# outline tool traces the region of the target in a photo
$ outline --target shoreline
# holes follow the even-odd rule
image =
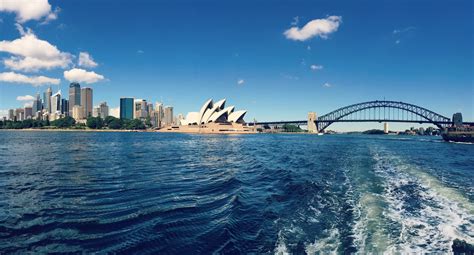
[[[43,132],[123,132],[125,133],[130,132],[153,133],[168,133],[191,134],[208,134],[223,135],[258,134],[293,134],[291,135],[300,134],[305,134],[312,135],[305,132],[280,132],[270,133],[260,132],[262,133],[256,132],[198,132],[194,132],[192,131],[188,132],[184,131],[168,130],[132,130],[110,129],[37,129],[29,128],[27,129],[0,129],[0,132],[5,131],[31,132],[36,132],[34,131]]]
[[[0,129],[0,133],[2,131],[13,131],[32,132],[36,131],[43,132],[156,132],[153,130],[130,130],[110,129]]]

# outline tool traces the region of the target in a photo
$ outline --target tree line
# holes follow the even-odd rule
[[[0,129],[24,129],[28,128],[49,129],[61,128],[76,129],[84,129],[88,128],[93,129],[110,129],[137,130],[141,130],[152,127],[150,120],[148,118],[144,124],[141,120],[137,119],[130,120],[126,119],[121,119],[111,116],[109,116],[104,119],[97,117],[88,117],[85,124],[76,122],[74,118],[68,116],[53,121],[45,120],[41,120],[29,119],[21,121],[11,121],[13,120],[0,121]]]

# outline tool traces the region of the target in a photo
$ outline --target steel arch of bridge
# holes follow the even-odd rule
[[[355,104],[340,108],[317,118],[316,123],[318,131],[323,131],[330,125],[335,122],[361,121],[365,121],[408,122],[431,123],[440,128],[443,128],[451,124],[451,120],[444,116],[422,107],[408,103],[392,101],[370,101],[361,103]],[[386,116],[382,119],[370,119],[365,118],[361,119],[345,120],[343,118],[355,113],[372,109],[396,109],[411,113],[424,119],[419,121],[413,120],[409,120],[397,118],[385,118]]]

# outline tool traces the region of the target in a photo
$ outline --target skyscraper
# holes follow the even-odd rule
[[[174,116],[173,115],[173,107],[171,106],[166,106],[164,110],[164,119],[165,125],[169,126],[173,125]]]
[[[103,119],[104,119],[109,116],[109,108],[106,102],[101,102],[99,106],[99,116]]]
[[[13,109],[9,109],[8,114],[8,119],[12,121],[14,120],[15,116],[15,110]]]
[[[86,118],[90,116],[92,116],[93,102],[93,97],[92,88],[82,88],[81,91],[81,101],[80,105],[83,106],[84,110],[84,115]]]
[[[43,96],[43,103],[44,109],[45,109],[47,113],[51,113],[51,102],[52,90],[50,86],[46,91]]]
[[[80,84],[78,83],[74,82],[70,84],[69,89],[69,106],[70,115],[72,115],[72,111],[74,106],[76,105],[80,105],[81,103],[81,91]]]
[[[24,109],[22,108],[19,108],[15,109],[15,120],[18,121],[23,121],[24,119]]]
[[[69,100],[65,99],[61,99],[61,113],[65,115],[66,116],[70,116]],[[71,111],[72,113],[72,110]]]
[[[26,107],[24,107],[24,118],[27,119],[31,119],[33,116],[33,108],[28,106]]]
[[[120,98],[120,119],[133,119],[134,117],[134,98]]]
[[[58,92],[51,96],[50,103],[50,113],[60,113],[61,111],[61,91],[59,90]]]
[[[35,113],[42,110],[42,104],[41,100],[40,95],[41,94],[37,93],[34,102],[33,100],[33,104],[32,109],[34,114]]]
[[[158,102],[157,102],[155,106],[154,117],[155,115],[154,122],[154,126],[158,128],[161,128],[163,125],[163,121],[164,113],[163,104]]]
[[[147,110],[147,104],[146,100],[142,99],[135,99],[134,102],[134,118],[140,119],[144,119],[146,118],[148,113]]]
[[[153,106],[153,102],[152,104],[151,102],[147,104],[147,114],[150,118],[152,114],[153,115],[154,108]]]
[[[84,107],[80,105],[76,105],[73,107],[72,116],[75,120],[81,120],[85,118],[84,113]]]

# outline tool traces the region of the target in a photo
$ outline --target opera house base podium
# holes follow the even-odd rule
[[[256,133],[256,128],[253,126],[247,126],[241,123],[216,123],[212,122],[214,123],[210,123],[199,125],[193,125],[171,126],[165,127],[156,131],[161,132],[168,132],[187,133],[191,133],[214,134],[249,134]]]

